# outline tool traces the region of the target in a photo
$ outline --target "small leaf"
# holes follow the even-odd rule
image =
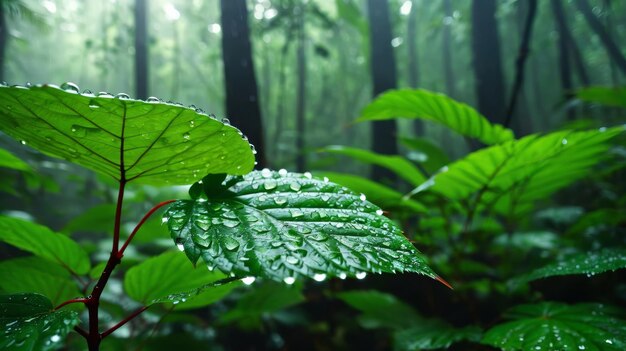
[[[0,240],[24,250],[31,252],[36,255],[58,263],[67,269],[78,274],[86,274],[90,269],[90,263],[89,258],[80,245],[71,239],[63,235],[53,232],[46,227],[40,225],[15,218],[0,216]]]
[[[78,93],[78,88],[71,84],[66,84],[66,91],[50,85],[34,86],[29,88],[0,86],[0,130],[14,138],[48,155],[65,159],[119,180],[123,177],[128,181],[132,180],[146,184],[190,184],[206,173],[246,174],[254,166],[254,157],[249,143],[243,139],[238,129],[187,107],[158,101],[142,101],[130,99],[123,95],[116,97],[104,94],[98,96]]]
[[[151,258],[129,269],[125,276],[124,287],[128,296],[147,305],[155,303],[171,302],[177,304],[192,300],[206,290],[211,290],[213,285],[225,277],[221,272],[209,272],[203,267],[193,267],[181,252],[167,252]],[[238,284],[228,284],[228,288],[224,287],[215,292],[214,301],[203,295],[203,301],[209,304],[224,296]],[[195,303],[193,307],[200,307]]]
[[[44,351],[58,349],[67,335],[80,321],[76,312],[67,310],[52,311],[53,307],[50,301],[42,295],[26,293],[11,295],[0,295],[0,349],[4,350],[19,351],[39,350]]]
[[[521,280],[526,282],[553,276],[579,274],[585,274],[589,276],[609,271],[614,271],[620,269],[626,268],[626,249],[605,249],[599,252],[587,252],[576,255],[563,261],[551,264],[536,270],[524,276]]]
[[[20,171],[32,172],[31,167],[26,163],[6,150],[1,148],[0,149],[0,167],[8,168]]]
[[[276,173],[266,169],[240,177],[229,177],[225,183],[230,184],[228,197],[177,201],[164,214],[172,237],[177,245],[194,264],[201,256],[209,267],[215,267],[225,273],[232,273],[239,277],[256,276],[292,284],[299,275],[319,280],[334,276],[344,278],[349,275],[363,278],[366,272],[384,272],[409,271],[437,277],[427,265],[422,255],[409,243],[395,223],[382,215],[382,210],[366,200],[365,195],[354,193],[348,189],[327,181],[312,178],[310,174],[287,173],[284,169]]]
[[[481,342],[505,350],[575,350],[598,351],[616,351],[626,349],[626,321],[620,318],[625,314],[620,309],[600,304],[584,304],[570,305],[553,302],[542,302],[544,303],[522,305],[514,307],[505,314],[505,318],[513,320],[491,328],[484,336]]]
[[[390,90],[380,95],[371,103],[363,109],[361,116],[358,120],[363,121],[382,120],[398,118],[419,118],[440,123],[464,136],[475,138],[488,145],[500,143],[514,139],[513,132],[509,129],[497,124],[492,124],[483,116],[470,106],[456,101],[442,94],[419,89],[412,90],[403,89],[401,90]]]
[[[417,186],[426,180],[423,174],[409,161],[400,156],[394,155],[384,155],[375,153],[368,150],[358,149],[358,148],[335,145],[323,148],[319,151],[335,154],[347,156],[359,161],[380,166],[389,169],[408,182],[413,186]]]

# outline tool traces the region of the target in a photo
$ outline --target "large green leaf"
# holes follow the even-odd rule
[[[405,195],[393,189],[368,179],[356,175],[332,172],[314,172],[314,175],[321,178],[325,177],[329,178],[333,182],[339,184],[348,188],[355,192],[366,194],[369,201],[386,210],[392,211],[397,209],[408,210],[419,213],[425,213],[429,210],[422,204],[412,199],[406,198]]]
[[[299,275],[321,280],[328,276],[364,278],[366,272],[388,272],[405,271],[416,272],[438,278],[427,265],[422,255],[409,243],[395,223],[382,215],[382,210],[366,200],[365,196],[328,181],[314,178],[309,174],[288,173],[285,169],[278,172],[266,170],[251,173],[243,177],[230,177],[223,183],[218,179],[204,178],[202,182],[194,184],[190,191],[195,200],[183,200],[175,202],[164,215],[172,236],[178,246],[194,264],[201,256],[209,267],[216,267],[225,273],[232,273],[239,277],[256,276],[293,283]],[[201,197],[199,191],[203,186],[206,195]]]
[[[576,91],[576,97],[582,101],[601,104],[602,105],[620,107],[626,108],[626,87],[607,87],[598,86],[594,87],[589,87]]]
[[[77,285],[72,279],[69,272],[59,265],[46,259],[34,256],[5,260],[0,262],[0,291],[8,294],[30,292],[42,294],[51,300],[54,306],[81,295]],[[75,306],[82,306],[77,303]]]
[[[32,171],[31,167],[26,163],[6,150],[0,148],[0,167],[8,168],[17,170],[22,171],[28,171],[28,172]]]
[[[167,252],[151,258],[129,269],[125,276],[124,285],[126,293],[132,298],[147,305],[155,303],[172,302],[183,307],[189,301],[189,307],[200,307],[197,302],[201,302],[207,305],[220,299],[239,284],[233,283],[227,284],[217,289],[211,285],[223,279],[225,275],[217,271],[207,272],[205,268],[193,266],[181,252]],[[202,295],[201,300],[194,302],[198,295]]]
[[[532,135],[516,141],[512,141],[477,151],[443,169],[412,193],[418,193],[425,190],[434,191],[452,200],[471,200],[472,196],[482,193],[479,206],[493,207],[499,212],[506,215],[521,214],[531,209],[533,201],[547,197],[555,191],[587,175],[593,166],[604,159],[610,146],[609,140],[623,131],[623,126],[614,128],[576,132],[570,131],[560,131],[543,136]]]
[[[46,227],[33,223],[19,219],[4,216],[0,216],[0,240],[24,250],[31,252],[36,255],[53,261],[59,263],[67,269],[78,274],[86,274],[90,268],[90,261],[85,251],[81,248],[79,244],[67,237],[61,234],[55,233]]]
[[[417,186],[424,182],[426,179],[416,166],[401,156],[393,155],[385,155],[379,154],[366,150],[345,146],[336,145],[323,148],[319,151],[347,156],[359,161],[380,166],[389,169],[408,182],[413,186]]]
[[[609,271],[614,271],[620,269],[626,268],[626,249],[605,249],[599,252],[587,252],[576,255],[560,262],[554,263],[538,269],[526,275],[521,279],[524,281],[530,281],[548,277],[561,275],[584,274],[589,276]]]
[[[553,302],[542,302],[544,303],[522,305],[512,308],[504,317],[513,320],[491,328],[483,337],[482,342],[506,350],[552,350],[577,351],[581,350],[592,351],[616,351],[626,349],[626,321],[622,319],[624,314],[622,310],[600,304],[585,304],[569,305]]]
[[[13,295],[0,295],[0,349],[8,351],[44,351],[58,349],[67,335],[80,321],[76,312],[67,310],[54,311],[51,303],[46,297],[36,294],[17,294]]]
[[[150,184],[189,184],[208,173],[245,174],[253,168],[254,156],[249,144],[241,135],[238,129],[198,112],[194,109],[153,99],[146,101],[131,100],[124,95],[113,96],[106,94],[80,94],[74,84],[65,84],[63,90],[51,85],[35,86],[29,88],[0,86],[0,130],[30,146],[49,155],[66,159],[119,180],[123,174],[125,179]]]
[[[363,121],[382,120],[398,118],[419,118],[440,123],[464,136],[475,138],[486,144],[495,144],[514,139],[512,131],[498,124],[492,124],[483,116],[471,107],[465,104],[456,101],[442,94],[419,89],[412,90],[408,89],[388,91],[379,96],[371,103],[363,109],[361,116],[358,120]]]

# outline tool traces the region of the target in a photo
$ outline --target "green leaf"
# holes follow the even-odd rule
[[[386,210],[392,210],[396,209],[405,210],[409,210],[418,213],[426,213],[428,210],[424,205],[412,199],[406,198],[402,193],[383,185],[365,178],[355,175],[331,172],[314,172],[315,177],[327,177],[336,183],[346,187],[357,193],[362,193],[367,195],[368,200]]]
[[[32,170],[30,166],[26,163],[6,150],[0,148],[0,167],[8,168],[13,169],[20,171],[31,172]]]
[[[321,281],[330,275],[344,278],[349,275],[363,278],[366,272],[386,272],[407,271],[419,273],[438,278],[426,264],[424,258],[408,241],[395,223],[382,215],[382,210],[366,200],[364,196],[326,180],[315,179],[309,174],[288,173],[285,169],[275,173],[267,169],[250,173],[243,177],[230,177],[225,182],[229,189],[228,196],[214,198],[176,201],[164,214],[172,237],[180,248],[194,264],[201,256],[209,267],[216,267],[225,273],[232,273],[240,277],[255,276],[293,283],[298,276],[310,277]]]
[[[220,323],[226,323],[242,319],[253,320],[260,318],[263,314],[272,313],[304,301],[304,297],[298,289],[270,282],[261,285],[252,289],[238,300],[236,306],[220,317]]]
[[[626,249],[605,249],[599,252],[589,252],[581,253],[560,262],[550,264],[534,271],[524,276],[521,280],[526,282],[548,277],[562,275],[585,274],[589,276],[609,271],[614,271],[620,269],[626,268]]]
[[[23,351],[39,350],[44,351],[58,349],[67,335],[80,321],[76,312],[67,310],[54,311],[51,302],[43,295],[25,293],[12,295],[0,295],[0,349],[10,351]]]
[[[184,255],[179,252],[167,252],[151,258],[129,269],[125,276],[124,287],[127,294],[132,298],[147,305],[155,303],[173,302],[182,306],[189,299],[192,307],[199,307],[197,302],[193,305],[193,300],[199,295],[203,296],[201,301],[208,305],[222,297],[239,284],[229,284],[212,292],[212,286],[225,277],[221,272],[209,272],[204,268],[196,268],[191,265]],[[201,295],[206,290],[214,295]]]
[[[456,328],[440,320],[428,319],[419,324],[403,330],[398,331],[394,333],[394,349],[404,351],[440,349],[446,349],[453,344],[465,340],[477,342],[481,339],[481,332],[480,328],[474,326],[470,326],[462,328]]]
[[[125,180],[157,185],[166,184],[188,184],[197,180],[199,176],[209,173],[245,174],[254,166],[254,156],[249,143],[241,137],[239,130],[187,107],[158,101],[141,101],[129,99],[122,95],[115,98],[109,95],[80,94],[74,84],[66,84],[63,90],[51,85],[35,86],[29,88],[0,86],[0,129],[14,138],[46,154],[68,160],[119,180],[124,173]]]
[[[400,142],[413,151],[413,154],[410,153],[407,157],[416,162],[419,162],[426,171],[431,174],[438,170],[442,167],[450,163],[449,157],[446,154],[441,148],[430,140],[425,138],[411,138],[401,137]]]
[[[621,107],[626,108],[626,87],[605,87],[598,86],[594,87],[589,87],[578,90],[576,93],[578,99],[585,102],[596,103],[607,106]]]
[[[351,291],[339,293],[336,296],[354,308],[364,313],[359,316],[359,323],[365,328],[381,328],[402,329],[410,327],[423,321],[422,317],[418,315],[412,307],[399,300],[393,295],[373,290],[364,290],[360,291]]]
[[[614,128],[576,132],[570,131],[560,131],[543,136],[531,135],[519,140],[507,142],[474,152],[444,168],[425,183],[413,191],[414,194],[427,190],[436,192],[450,199],[457,200],[470,200],[474,195],[482,193],[479,205],[488,208],[493,207],[497,212],[507,215],[520,215],[531,209],[534,201],[546,198],[554,192],[587,175],[593,166],[607,157],[606,151],[610,148],[609,140],[624,131],[623,126]]]
[[[442,124],[461,135],[477,139],[488,145],[500,143],[514,139],[512,131],[498,124],[492,124],[483,116],[471,107],[465,104],[456,101],[442,94],[419,89],[412,90],[408,89],[388,91],[377,97],[374,101],[364,108],[358,121],[384,120],[398,118],[418,118],[432,121]]]
[[[616,351],[626,349],[626,321],[622,319],[623,311],[614,307],[607,306],[600,304],[584,304],[570,305],[553,302],[542,302],[544,303],[522,305],[512,308],[504,317],[513,320],[499,325],[490,329],[484,336],[481,342],[505,350],[557,350]]]
[[[76,283],[72,279],[69,272],[64,268],[49,260],[34,256],[5,260],[0,263],[0,291],[7,293],[13,293],[30,292],[42,294],[47,297],[56,305],[81,295]]]
[[[67,269],[78,274],[86,274],[90,269],[90,261],[85,251],[81,248],[79,244],[67,237],[61,234],[55,233],[46,227],[19,219],[4,216],[0,216],[0,240],[24,250],[28,251],[36,255],[58,263]]]
[[[101,233],[113,233],[113,224],[115,220],[115,212],[116,206],[113,204],[100,204],[86,210],[86,211],[69,221],[63,228],[61,232],[66,234],[70,234],[78,232]]]
[[[326,147],[319,151],[324,152],[347,156],[359,161],[380,166],[388,169],[392,171],[412,185],[417,186],[425,181],[426,179],[416,166],[415,166],[409,161],[400,156],[394,155],[384,155],[365,150],[352,147],[335,145]]]
[[[548,231],[535,231],[531,232],[518,232],[511,234],[503,234],[494,239],[494,244],[507,248],[513,247],[525,251],[535,248],[545,250],[557,248],[559,244],[559,238],[555,233]]]

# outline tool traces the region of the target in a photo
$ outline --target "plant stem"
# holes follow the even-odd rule
[[[117,256],[119,248],[120,228],[121,224],[121,220],[122,206],[126,181],[123,175],[120,181],[120,187],[118,193],[117,204],[116,208],[114,228],[113,239],[112,254]]]
[[[105,338],[116,330],[121,327],[134,318],[149,308],[149,306],[143,306],[137,310],[132,313],[121,321],[106,331],[101,334],[101,338]]]
[[[156,211],[160,208],[166,205],[176,201],[177,200],[169,200],[160,203],[155,206],[149,211],[148,211],[136,226],[123,245],[120,249],[118,253],[119,258],[121,259],[125,250],[132,240],[135,235],[147,219]]]
[[[55,311],[67,305],[74,303],[85,303],[90,299],[86,298],[76,298],[64,302],[59,305],[54,309]]]

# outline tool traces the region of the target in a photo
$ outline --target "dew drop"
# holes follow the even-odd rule
[[[562,144],[565,145],[568,143],[567,139],[563,138],[565,139],[562,139]]]
[[[264,188],[267,190],[271,190],[277,187],[277,182],[275,180],[271,179],[264,183]]]
[[[314,274],[313,279],[316,281],[321,282],[325,280],[326,278],[326,274],[320,273],[318,274]]]
[[[279,175],[283,177],[286,176],[287,176],[288,173],[286,169],[280,169],[278,172]]]
[[[267,168],[265,168],[261,170],[261,173],[262,177],[266,178],[270,178],[272,176],[272,172]]]
[[[382,216],[384,212],[382,211],[384,210],[379,209],[377,211],[376,209],[376,214],[380,216],[381,214]]]
[[[246,285],[251,285],[256,279],[256,278],[252,276],[247,276],[249,277],[242,278],[241,281]]]
[[[355,277],[360,280],[365,278],[366,276],[366,272],[359,272],[357,273],[356,273]]]
[[[128,94],[122,93],[118,93],[120,94],[116,94],[115,97],[119,99],[130,99],[130,96]]]
[[[24,140],[22,140],[19,142],[23,145],[26,145],[28,143]]]
[[[80,92],[79,86],[74,83],[68,82],[64,82],[66,83],[61,84],[60,88],[64,90],[64,91],[71,92],[77,94]]]
[[[186,133],[183,133],[183,138],[185,141],[189,141],[190,139],[190,134],[188,132],[184,132]]]
[[[278,205],[282,205],[286,203],[287,202],[287,198],[285,197],[279,196],[275,198],[274,197],[274,202]]]
[[[302,175],[304,175],[304,177],[308,179],[312,179],[312,174],[310,172],[306,172]]]
[[[159,103],[161,100],[159,98],[151,96],[152,97],[148,97],[145,101],[149,103]]]
[[[162,217],[162,224],[164,224],[168,222],[169,221],[169,217]]]
[[[223,118],[222,117],[221,122],[226,125],[230,125],[230,120],[227,118]]]
[[[207,264],[207,268],[210,272],[214,271],[215,267],[215,266],[211,264]]]
[[[282,280],[288,285],[290,285],[294,284],[295,280],[295,278],[293,277],[287,277]]]
[[[329,181],[329,178],[327,177],[323,177],[323,181],[326,183],[330,182]]]
[[[239,246],[239,242],[236,240],[232,238],[226,237],[223,241],[224,247],[228,250],[232,251],[236,250]]]
[[[285,260],[287,261],[285,262],[295,265],[297,264],[301,261],[296,257],[292,256],[288,256]]]
[[[182,243],[178,243],[176,244],[179,251],[184,251],[184,245]]]
[[[347,278],[347,274],[342,272],[343,273],[339,273],[338,275],[339,279],[342,279],[343,280]]]
[[[62,338],[58,335],[53,335],[50,339],[51,342],[55,343],[60,341],[61,339]]]
[[[195,121],[191,120],[189,123],[189,127],[192,128],[196,127],[195,126]]]
[[[361,201],[366,201],[366,195],[364,194],[360,194],[360,197],[359,197]]]
[[[301,189],[301,185],[300,184],[296,182],[292,182],[290,185],[290,189],[294,191],[299,191]]]

